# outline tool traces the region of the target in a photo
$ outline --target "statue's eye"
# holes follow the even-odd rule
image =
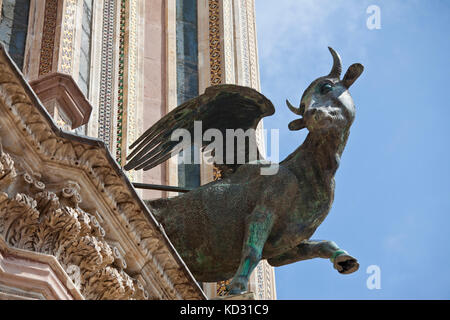
[[[330,83],[327,83],[323,84],[320,88],[320,92],[321,94],[325,94],[329,92],[333,89],[332,85]]]

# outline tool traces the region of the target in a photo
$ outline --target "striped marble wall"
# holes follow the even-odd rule
[[[199,95],[198,53],[198,35],[197,0],[176,0],[176,30],[177,64],[177,104],[179,105]],[[178,165],[178,185],[186,187],[196,187],[200,185],[200,164],[181,164]],[[195,152],[199,152],[194,146],[192,149],[192,157]]]
[[[3,42],[10,55],[19,68],[19,70],[23,68],[25,50],[28,27],[29,10],[30,6],[30,0],[3,0],[1,3],[0,37],[0,41]]]

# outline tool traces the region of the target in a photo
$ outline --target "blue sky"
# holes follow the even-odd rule
[[[352,63],[361,62],[366,70],[350,90],[357,106],[356,118],[336,176],[336,194],[332,210],[312,238],[332,240],[360,261],[360,269],[352,275],[340,275],[328,260],[316,259],[276,268],[276,275],[278,299],[450,299],[450,142],[450,111],[448,78],[450,74],[450,0],[388,0],[384,1],[346,0],[291,0],[261,1],[256,2],[257,29],[262,91],[276,106],[276,114],[264,120],[265,129],[280,129],[280,161],[302,143],[307,132],[290,132],[286,125],[297,117],[285,107],[286,97],[297,106],[303,91],[312,80],[329,72],[333,62],[326,46],[331,46],[341,54],[345,71]],[[378,5],[381,10],[381,30],[369,30],[365,24],[369,16],[365,10],[371,5]],[[369,275],[366,271],[369,265],[378,265],[381,271],[381,290],[369,290],[365,284]]]

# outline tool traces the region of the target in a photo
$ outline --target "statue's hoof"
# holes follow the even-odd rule
[[[334,261],[334,267],[339,273],[344,274],[349,274],[354,272],[358,270],[359,268],[359,264],[357,260],[353,257],[347,254],[342,254],[338,256],[337,256]]]
[[[238,295],[243,293],[247,291],[247,279],[243,277],[238,277],[237,279],[233,279],[230,284],[226,286],[227,294],[228,295]]]
[[[235,289],[231,289],[227,291],[227,295],[229,296],[238,295],[245,293],[246,292],[239,289],[233,288]]]

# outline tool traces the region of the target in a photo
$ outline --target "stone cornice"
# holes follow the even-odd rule
[[[68,117],[72,130],[86,124],[89,120],[92,109],[91,105],[78,86],[72,76],[60,73],[51,73],[31,82],[30,85],[38,96],[45,106],[46,102],[53,100],[56,101],[63,112]]]
[[[0,131],[5,151],[1,151],[3,162],[0,174],[0,200],[9,206],[22,206],[27,214],[14,217],[14,210],[6,224],[12,221],[23,228],[14,228],[15,235],[9,231],[0,231],[9,245],[28,250],[36,250],[54,255],[63,266],[67,268],[69,260],[81,254],[82,258],[74,262],[84,273],[82,294],[91,294],[90,298],[128,298],[139,299],[149,297],[155,299],[205,299],[206,297],[159,224],[136,193],[128,179],[100,140],[67,133],[58,128],[1,45],[0,55]],[[31,236],[40,230],[45,232],[54,227],[59,241],[53,239],[47,247]],[[95,288],[97,280],[109,278],[119,282],[120,292],[113,288]],[[68,185],[51,181],[56,174],[73,176],[74,183]],[[102,261],[91,265],[86,262],[89,253]],[[27,160],[19,157],[20,149],[27,149]],[[109,243],[117,243],[123,247],[122,252],[114,246]],[[45,229],[42,225],[42,219],[47,219],[49,224]],[[68,249],[75,245],[73,253]]]

